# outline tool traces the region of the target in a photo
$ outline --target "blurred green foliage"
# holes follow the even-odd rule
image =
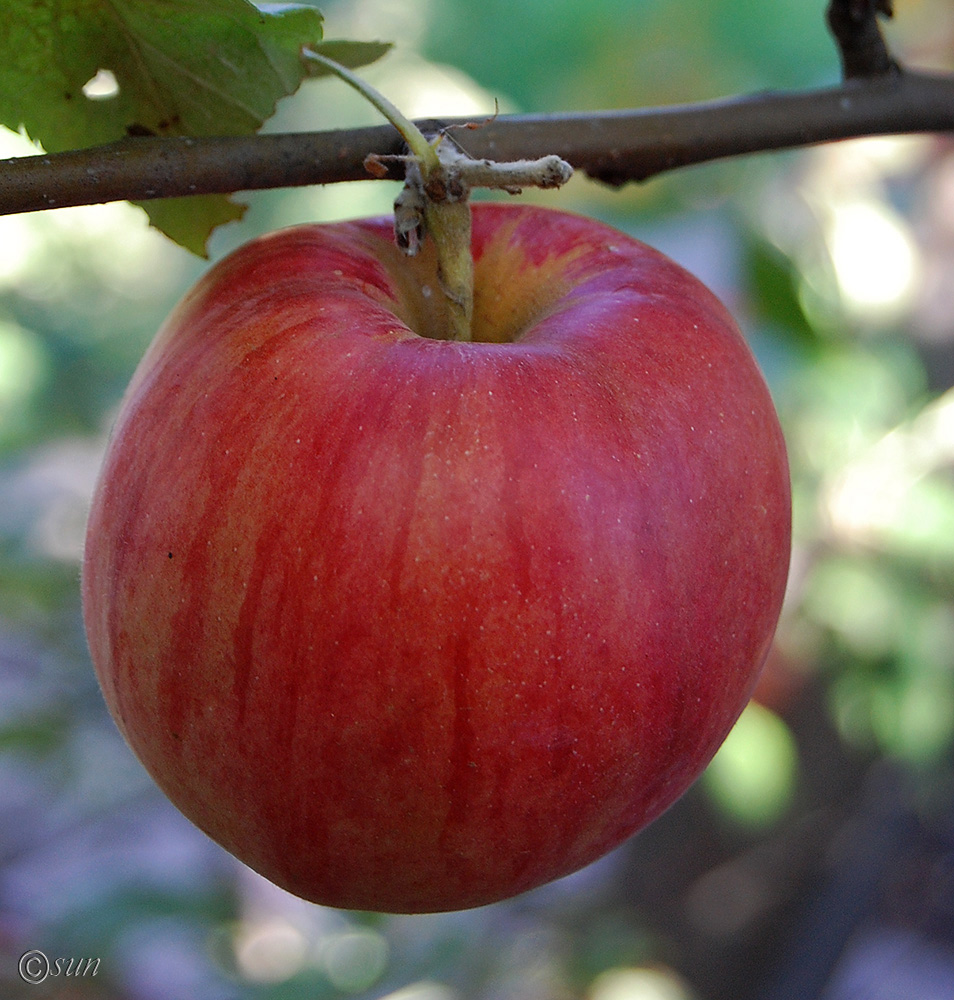
[[[831,78],[832,52],[819,9],[811,5],[785,2],[774,5],[769,18],[760,4],[747,0],[707,5],[693,0],[606,0],[588,5],[566,0],[515,4],[498,0],[469,5],[451,0],[436,0],[429,8],[424,53],[463,69],[489,91],[524,111],[550,111],[702,100],[744,90],[811,85]]]
[[[796,540],[789,600],[758,695],[703,781],[663,818],[602,864],[515,902],[465,914],[412,918],[337,913],[295,901],[243,870],[179,817],[140,771],[105,713],[87,658],[79,614],[78,575],[85,508],[110,421],[125,384],[163,316],[203,265],[149,229],[139,209],[116,205],[0,220],[0,955],[0,992],[9,997],[59,995],[19,981],[14,960],[28,948],[103,959],[98,978],[72,984],[76,996],[252,998],[391,997],[406,1000],[539,997],[632,1000],[754,999],[784,953],[793,900],[823,876],[821,860],[870,793],[863,779],[871,766],[889,761],[914,778],[921,823],[949,815],[954,735],[954,345],[954,151],[946,138],[858,142],[693,169],[616,192],[577,178],[565,192],[531,195],[538,201],[591,213],[662,248],[712,285],[736,314],[765,371],[784,422],[792,462]],[[783,0],[767,8],[750,0],[594,0],[590,3],[344,0],[323,6],[329,35],[396,40],[397,49],[365,74],[411,114],[492,114],[495,98],[505,110],[555,110],[671,103],[760,88],[834,83],[839,67],[817,4]],[[245,220],[214,235],[213,256],[277,224],[388,211],[393,185],[361,183],[253,196]],[[272,128],[322,128],[377,120],[345,87],[325,79],[282,104]],[[901,55],[943,67],[951,62],[954,19],[941,0],[922,0],[891,31]]]

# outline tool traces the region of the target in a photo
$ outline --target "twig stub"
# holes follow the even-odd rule
[[[890,54],[881,32],[878,20],[879,16],[893,17],[893,0],[831,0],[826,13],[827,22],[839,48],[844,79],[871,77],[900,72],[900,67]]]

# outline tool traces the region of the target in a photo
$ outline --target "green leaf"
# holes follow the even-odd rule
[[[242,219],[248,206],[233,201],[229,196],[211,195],[198,195],[189,197],[158,199],[146,202],[135,202],[149,214],[151,224],[179,244],[199,256],[208,257],[207,244],[210,234],[217,226]]]
[[[254,133],[273,112],[279,99],[296,91],[307,71],[300,50],[321,40],[321,13],[302,3],[253,4],[245,0],[35,0],[6,5],[0,55],[0,122],[15,130],[22,128],[49,152],[95,145],[138,134],[203,135]],[[209,232],[200,234],[197,219],[234,218],[237,208],[221,196],[216,210],[208,202],[197,210],[185,199],[161,208],[158,200],[146,206],[153,223],[169,232],[182,234],[190,246],[204,245]],[[96,98],[83,89],[100,70],[111,72],[119,90]]]
[[[751,241],[747,249],[748,276],[750,300],[759,318],[777,332],[783,333],[789,341],[808,349],[818,345],[818,335],[807,319],[799,297],[798,276],[794,265],[775,247],[761,240]]]
[[[393,47],[390,43],[343,40],[328,40],[308,47],[313,51],[330,59],[350,69],[356,69],[371,64],[385,55]],[[331,70],[314,60],[307,60],[306,71],[309,77],[314,78],[331,75]]]

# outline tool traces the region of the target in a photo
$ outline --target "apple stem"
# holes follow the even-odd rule
[[[358,92],[395,127],[404,139],[414,156],[420,160],[426,173],[439,168],[439,161],[434,147],[413,122],[409,119],[391,102],[373,87],[346,67],[332,59],[306,47],[302,53],[304,57],[323,65]]]
[[[453,198],[444,178],[444,169],[438,152],[441,136],[432,142],[391,102],[365,81],[336,61],[306,48],[303,52],[305,57],[321,63],[360,93],[398,130],[412,153],[407,162],[408,177],[403,195],[396,205],[396,238],[406,253],[415,253],[425,233],[430,233],[435,243],[439,284],[444,294],[449,332],[447,339],[466,341],[471,339],[471,322],[473,307],[473,265],[470,246],[470,215],[465,193],[461,190],[460,197]]]
[[[419,128],[385,97],[350,70],[326,56],[305,48],[302,55],[325,66],[369,101],[402,135],[412,155],[404,157],[369,156],[364,163],[371,174],[382,176],[386,159],[405,163],[405,186],[395,202],[395,237],[400,248],[408,255],[416,255],[427,233],[434,240],[438,282],[443,294],[449,340],[470,341],[472,336],[474,270],[471,248],[471,219],[468,198],[473,187],[499,188],[515,195],[525,186],[552,188],[564,184],[572,174],[572,167],[557,156],[503,163],[469,158],[443,133],[429,140]]]

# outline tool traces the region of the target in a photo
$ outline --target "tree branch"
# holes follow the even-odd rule
[[[649,178],[671,169],[736,155],[783,149],[860,136],[954,131],[954,77],[898,71],[849,79],[840,86],[807,92],[769,93],[670,108],[567,114],[500,116],[474,130],[453,133],[469,155],[504,160],[531,159],[554,153],[594,178],[615,185]],[[402,153],[402,140],[388,125],[344,131],[239,137],[183,138],[132,138],[109,145],[56,154],[0,160],[0,215],[76,205],[320,184],[371,178],[363,164],[368,154],[391,155]],[[460,119],[448,122],[420,122],[424,130],[465,123]]]

